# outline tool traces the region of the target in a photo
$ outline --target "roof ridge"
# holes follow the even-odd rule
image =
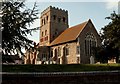
[[[90,20],[89,18],[89,20],[82,23],[80,24],[84,24],[85,22],[85,24],[81,30],[80,32],[79,30],[79,34],[75,37],[77,38],[83,30]]]
[[[86,20],[88,21],[85,21],[81,23],[74,26],[70,27],[71,28],[78,26],[84,23],[86,23],[90,20]]]

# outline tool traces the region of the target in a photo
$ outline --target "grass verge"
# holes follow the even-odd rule
[[[2,65],[2,72],[74,72],[89,71],[107,71],[120,70],[120,64],[91,64],[93,65],[89,64],[75,64],[61,65],[53,64],[55,65]]]

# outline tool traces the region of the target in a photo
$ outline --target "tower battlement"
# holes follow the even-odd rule
[[[55,10],[68,13],[68,11],[57,7],[51,6],[49,6],[49,7],[42,11],[41,14],[42,16],[45,12],[46,13],[50,10]]]

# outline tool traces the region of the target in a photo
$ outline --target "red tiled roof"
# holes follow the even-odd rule
[[[51,46],[54,45],[67,42],[71,41],[76,40],[76,39],[84,28],[88,22],[87,20],[86,22],[84,22],[82,23],[67,29],[56,38],[51,44]]]

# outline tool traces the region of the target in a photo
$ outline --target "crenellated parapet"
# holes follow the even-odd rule
[[[68,13],[68,11],[57,7],[51,6],[49,6],[49,7],[42,11],[41,14],[42,15],[46,13],[50,10],[55,10],[65,13],[65,12]]]

